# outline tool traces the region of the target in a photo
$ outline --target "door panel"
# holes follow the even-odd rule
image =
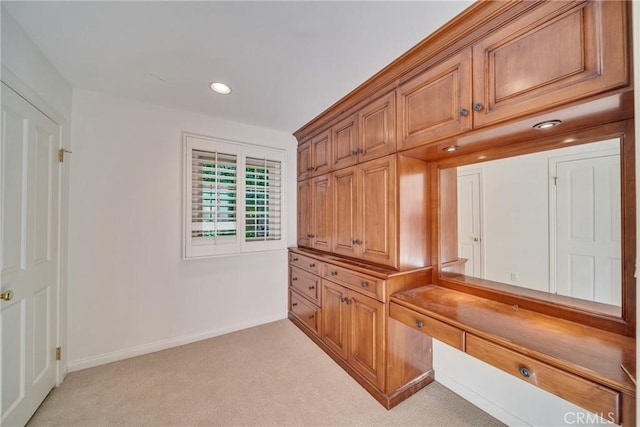
[[[465,275],[479,278],[483,278],[482,265],[481,238],[481,226],[482,222],[481,215],[481,171],[477,171],[458,174],[457,184],[458,188],[457,194],[458,202],[458,230],[459,252],[461,258],[467,259],[465,266]]]
[[[330,176],[326,174],[313,179],[312,188],[312,202],[311,206],[312,214],[312,221],[311,233],[313,237],[311,238],[312,246],[316,249],[330,251],[332,246],[331,217],[332,210],[331,209]]]
[[[56,365],[55,360],[58,278],[57,228],[59,163],[56,158],[56,151],[59,146],[59,128],[56,124],[3,84],[2,89],[2,216],[2,291],[14,291],[13,300],[1,302],[2,314],[2,368],[0,372],[2,384],[2,425],[24,425],[55,384]]]
[[[384,361],[383,343],[384,331],[384,307],[382,303],[354,292],[349,292],[350,322],[350,340],[349,363],[360,373],[381,389],[384,389],[383,379]]]
[[[356,133],[357,132],[355,116],[352,116],[338,123],[332,127],[333,137],[333,170],[350,166],[356,164],[358,159],[358,141]]]
[[[302,246],[311,247],[311,241],[310,239],[312,222],[311,193],[311,180],[299,181],[297,187],[298,194],[297,203],[297,233],[298,241],[297,239],[298,246]]]
[[[360,165],[359,177],[360,181],[359,203],[361,211],[359,219],[360,229],[360,258],[376,263],[395,266],[396,262],[396,161],[394,155],[371,161]]]
[[[559,294],[615,305],[621,305],[621,261],[620,172],[619,154],[592,158],[560,162],[556,164],[557,187],[556,191],[557,255],[557,290]]]
[[[359,146],[362,151],[358,156],[360,162],[363,162],[394,153],[396,149],[396,123],[395,92],[392,92],[374,101],[360,110],[359,115]]]
[[[321,329],[323,342],[330,348],[345,359],[347,358],[347,342],[346,335],[348,331],[347,329],[346,306],[344,302],[346,295],[346,290],[341,286],[326,280],[322,280],[322,325]]]
[[[357,182],[356,167],[354,166],[349,168],[333,172],[332,179],[334,197],[333,204],[333,225],[334,233],[333,252],[344,255],[353,257],[357,255],[357,249],[353,241],[355,240],[358,233],[356,219],[357,205]]]
[[[331,148],[331,131],[330,129],[312,138],[311,144],[313,167],[312,175],[316,176],[330,171],[332,166]]]

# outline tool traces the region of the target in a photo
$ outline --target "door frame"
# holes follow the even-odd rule
[[[557,229],[558,224],[557,217],[557,187],[554,182],[554,178],[557,177],[557,164],[569,161],[577,161],[615,155],[621,156],[621,149],[606,149],[554,157],[548,158],[548,169],[549,223],[549,293],[557,294],[557,240],[558,242]],[[621,144],[620,138],[618,138],[619,148]],[[605,142],[610,139],[605,139],[600,142]]]
[[[57,315],[54,341],[57,347],[62,347],[61,360],[56,363],[55,375],[56,387],[61,384],[68,371],[67,349],[68,349],[67,323],[68,265],[69,187],[69,155],[64,159],[67,166],[63,165],[59,168],[58,185],[58,224],[56,224],[58,235],[57,295],[55,295],[54,302],[57,306]],[[59,131],[59,148],[71,149],[70,126],[69,121],[15,74],[2,65],[0,81],[6,85],[47,117],[57,124]]]

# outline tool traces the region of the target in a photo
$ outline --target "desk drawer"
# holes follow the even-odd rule
[[[311,303],[295,292],[290,290],[289,290],[290,312],[317,335],[320,336],[320,319],[321,309]]]
[[[619,404],[620,400],[619,393],[598,384],[523,355],[467,333],[466,346],[466,352],[470,355],[545,390],[595,413],[600,414],[609,421],[620,422]]]
[[[424,333],[459,350],[464,351],[465,347],[465,331],[440,321],[418,313],[395,303],[391,302],[390,307],[390,317],[414,329]]]
[[[323,277],[336,283],[338,283],[384,302],[384,287],[385,281],[368,275],[356,272],[330,264],[325,264],[323,270]]]
[[[290,285],[300,293],[306,296],[318,305],[321,305],[319,296],[321,295],[320,290],[320,277],[309,273],[295,267],[290,267]]]
[[[321,267],[322,263],[316,259],[295,253],[289,253],[289,263],[293,266],[312,272],[312,273],[320,275],[321,271]]]

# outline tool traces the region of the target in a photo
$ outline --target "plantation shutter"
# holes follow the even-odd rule
[[[237,233],[237,155],[223,153],[216,151],[203,151],[193,149],[192,154],[191,177],[191,238],[198,240],[212,240],[217,243],[218,241],[235,237]]]
[[[248,242],[281,240],[282,236],[282,162],[265,158],[246,157],[245,166],[245,241]]]

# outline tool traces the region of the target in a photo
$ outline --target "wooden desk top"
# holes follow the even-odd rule
[[[459,328],[467,332],[556,367],[592,380],[616,390],[635,395],[635,385],[621,367],[622,364],[635,379],[636,373],[636,353],[635,338],[616,334],[483,298],[435,285],[428,285],[391,295],[391,301],[412,310]]]

